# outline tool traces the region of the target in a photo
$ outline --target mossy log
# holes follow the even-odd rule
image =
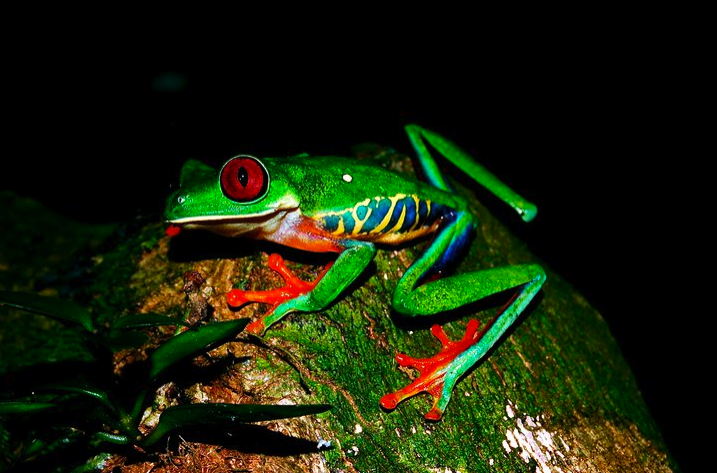
[[[184,377],[163,388],[157,396],[168,402],[221,402],[281,404],[328,403],[335,409],[325,414],[250,426],[224,438],[182,437],[179,447],[158,457],[129,459],[118,454],[106,467],[126,471],[181,471],[190,465],[209,464],[253,471],[310,472],[541,472],[556,471],[609,472],[678,471],[604,320],[569,283],[546,267],[547,281],[538,297],[490,355],[458,382],[442,421],[430,422],[422,417],[430,409],[429,397],[419,396],[406,401],[390,412],[379,407],[379,397],[409,383],[417,373],[397,366],[394,356],[398,351],[416,357],[431,357],[441,346],[427,328],[438,320],[453,339],[460,337],[470,316],[486,324],[503,301],[500,297],[432,320],[407,321],[391,311],[389,302],[396,283],[427,242],[400,248],[380,248],[373,264],[360,279],[324,312],[290,315],[269,329],[262,341],[248,336],[208,353],[198,364],[215,367],[211,376]],[[170,240],[158,219],[116,238],[93,262],[92,277],[84,293],[98,313],[156,312],[182,317],[189,313],[205,322],[257,315],[266,308],[255,304],[234,311],[227,306],[224,295],[236,285],[257,290],[279,287],[283,280],[266,266],[268,253],[279,252],[299,276],[312,280],[327,260],[323,255],[305,254],[259,242],[228,239],[204,233],[184,233]],[[460,190],[470,199],[481,224],[457,272],[538,261],[471,192]],[[386,166],[412,173],[410,159],[379,147],[362,149],[357,159],[377,159]],[[124,362],[144,355],[140,352],[117,355],[118,371]],[[157,330],[156,337],[170,336]],[[204,281],[198,286],[197,272]]]

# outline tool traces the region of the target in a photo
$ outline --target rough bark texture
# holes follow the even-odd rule
[[[250,471],[313,472],[518,472],[579,471],[586,472],[677,471],[624,360],[603,319],[569,284],[549,269],[545,288],[499,346],[458,383],[443,419],[435,424],[422,419],[431,406],[427,397],[412,398],[390,413],[380,409],[378,398],[409,383],[417,373],[397,366],[393,356],[400,351],[416,357],[430,357],[440,346],[427,329],[435,320],[406,322],[390,311],[389,300],[398,280],[424,246],[425,242],[403,248],[382,248],[367,273],[328,309],[317,314],[292,314],[268,331],[263,344],[248,339],[223,346],[199,361],[217,368],[212,377],[179,380],[159,396],[187,402],[327,403],[336,407],[323,415],[248,427],[219,448],[186,437],[178,450],[153,457],[128,459],[117,455],[105,471],[121,466],[121,471],[200,471],[201,465],[221,471],[243,468]],[[92,275],[82,292],[96,310],[113,314],[148,311],[180,316],[199,299],[183,294],[184,274],[196,270],[206,279],[201,292],[216,320],[252,316],[265,309],[257,304],[235,311],[228,308],[223,296],[236,284],[253,289],[268,289],[282,285],[280,277],[265,267],[268,253],[279,251],[299,275],[312,280],[326,259],[260,243],[189,232],[170,240],[157,222],[120,234],[92,264]],[[458,272],[536,261],[525,246],[477,201],[472,205],[482,224]],[[503,300],[496,298],[487,303],[439,318],[453,338],[461,337],[468,315],[487,323]],[[411,172],[409,159],[378,148],[371,152],[387,165]],[[317,450],[318,441],[331,441],[331,447]],[[117,363],[142,354],[123,353]]]

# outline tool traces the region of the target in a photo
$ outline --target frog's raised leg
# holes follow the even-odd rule
[[[282,288],[266,291],[246,291],[234,289],[227,294],[227,301],[229,305],[237,307],[253,301],[271,304],[274,308],[263,316],[249,324],[246,329],[248,332],[260,335],[271,325],[293,311],[308,312],[318,311],[326,307],[342,293],[361,273],[375,256],[376,250],[373,243],[349,240],[340,242],[344,249],[333,264],[328,264],[320,275],[312,282],[303,281],[291,273],[279,255],[273,253],[269,259],[269,267],[280,274],[287,284]]]
[[[434,272],[434,266],[446,264],[446,259],[454,256],[453,246],[463,246],[467,234],[472,228],[472,219],[468,214],[459,213],[454,220],[442,229],[426,252],[409,268],[398,284],[393,297],[393,306],[399,312],[406,315],[429,315],[457,308],[492,295],[512,290],[514,294],[483,333],[477,334],[477,322],[470,322],[463,339],[458,342],[450,342],[440,327],[433,327],[433,334],[443,343],[443,349],[433,358],[418,360],[399,354],[396,358],[400,365],[415,367],[421,372],[419,378],[408,386],[382,398],[381,405],[392,410],[400,401],[422,392],[428,392],[434,399],[433,407],[425,418],[432,420],[439,420],[449,401],[452,389],[459,377],[479,361],[501,337],[514,322],[539,290],[545,280],[545,274],[540,266],[530,264],[488,269],[434,280],[421,284],[427,274]]]
[[[524,199],[454,143],[440,135],[412,123],[404,128],[415,150],[426,178],[435,186],[444,190],[451,190],[450,186],[446,180],[438,165],[429,152],[424,139],[442,155],[469,176],[518,212],[522,219],[527,222],[533,219],[537,213],[536,206]]]

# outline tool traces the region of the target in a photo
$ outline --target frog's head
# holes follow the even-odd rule
[[[280,221],[287,212],[297,209],[299,205],[299,200],[278,168],[270,172],[262,161],[247,155],[239,155],[226,162],[218,172],[205,164],[195,160],[188,161],[182,168],[179,189],[168,198],[165,214],[166,221],[171,224],[191,229],[201,228],[232,236],[258,231]]]

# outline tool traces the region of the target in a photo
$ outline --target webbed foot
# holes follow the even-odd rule
[[[308,282],[300,279],[287,268],[282,257],[277,254],[270,254],[268,261],[268,267],[281,275],[285,282],[284,286],[280,288],[262,291],[246,291],[239,289],[232,289],[227,295],[227,303],[233,307],[240,307],[248,303],[257,302],[270,304],[272,309],[258,319],[252,322],[246,327],[246,331],[259,335],[263,333],[268,325],[274,321],[266,318],[272,319],[272,315],[278,306],[286,301],[294,299],[310,292],[323,277],[333,263],[327,264],[323,271],[314,281]]]
[[[434,401],[432,409],[424,416],[429,420],[439,420],[449,401],[452,389],[460,375],[465,371],[457,358],[470,347],[479,341],[482,335],[477,332],[479,324],[477,320],[472,319],[467,323],[466,331],[462,339],[458,341],[451,341],[439,325],[434,325],[431,329],[432,334],[442,343],[441,351],[432,357],[423,359],[413,358],[401,353],[396,354],[396,361],[402,366],[407,366],[417,369],[420,374],[418,378],[404,388],[382,397],[379,402],[385,409],[393,409],[402,401],[420,393],[425,392],[432,396]]]

